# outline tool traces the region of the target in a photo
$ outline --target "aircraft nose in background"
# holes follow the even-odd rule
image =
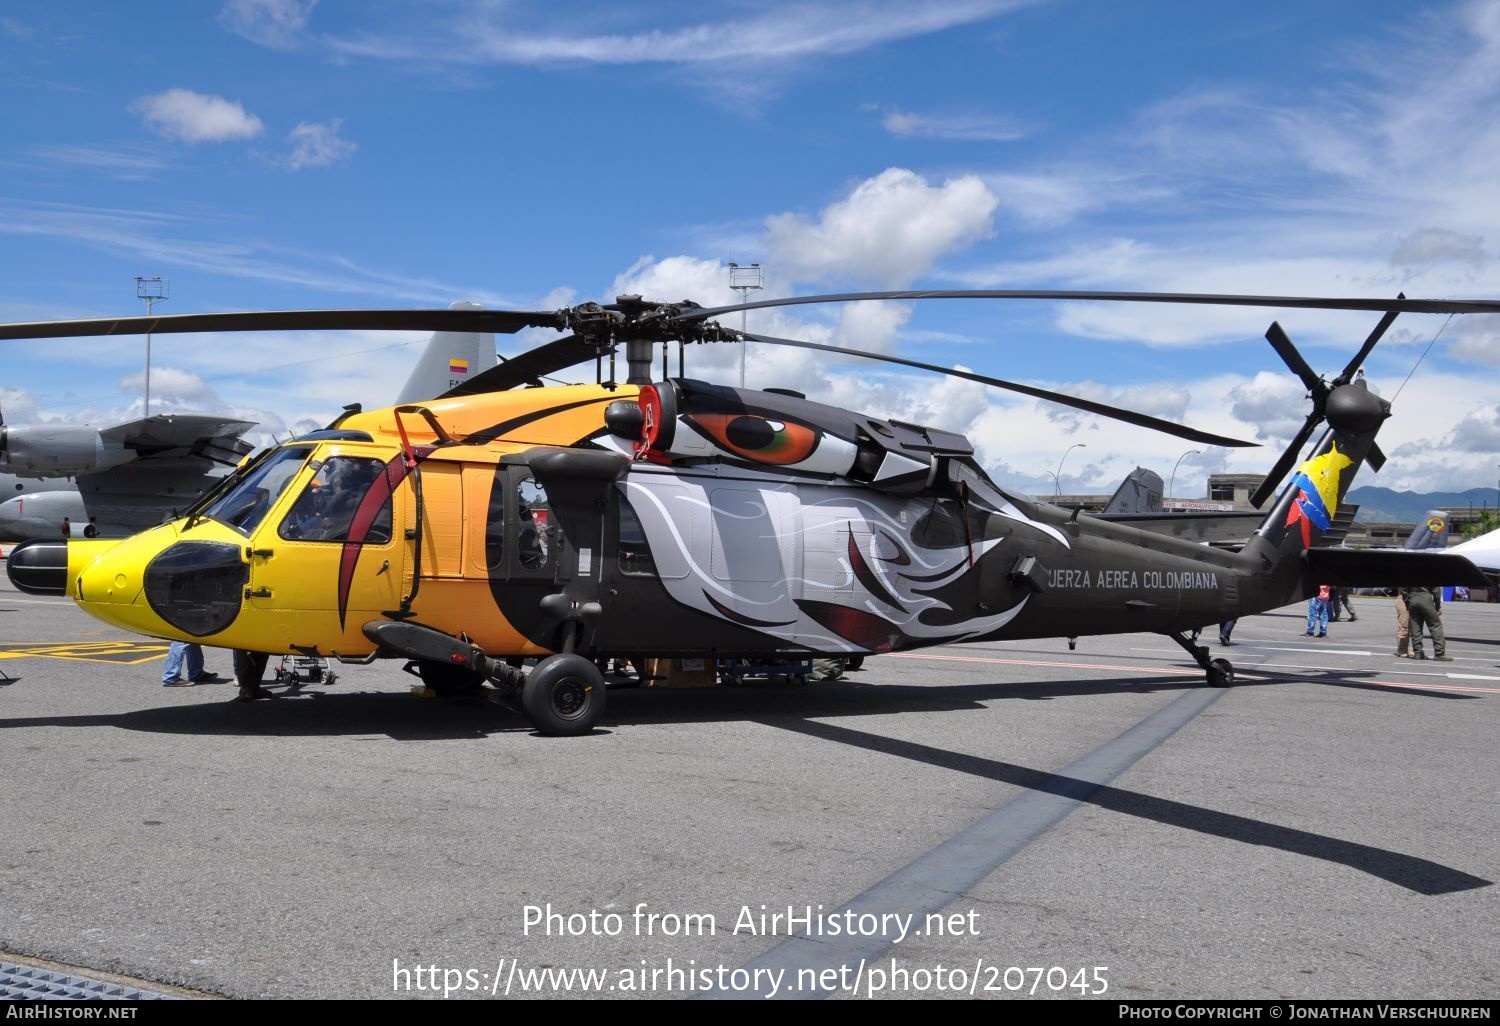
[[[68,563],[68,545],[67,541],[31,540],[23,543],[11,551],[7,560],[7,576],[18,590],[30,594],[63,596],[67,591]]]

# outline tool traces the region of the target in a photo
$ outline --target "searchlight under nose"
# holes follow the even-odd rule
[[[7,559],[7,575],[12,584],[20,591],[28,594],[62,596],[67,594],[68,574],[68,541],[33,539],[22,543],[12,550]]]

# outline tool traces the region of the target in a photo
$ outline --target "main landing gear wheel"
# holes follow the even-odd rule
[[[541,733],[554,736],[574,736],[590,733],[604,713],[607,691],[602,674],[592,661],[576,654],[556,654],[542,659],[528,676],[522,689],[521,704],[527,716]]]
[[[1208,684],[1213,687],[1221,687],[1226,688],[1232,686],[1234,681],[1234,672],[1232,664],[1227,660],[1221,658],[1212,660],[1207,671]]]

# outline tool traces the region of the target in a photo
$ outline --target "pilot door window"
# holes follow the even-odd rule
[[[334,456],[320,465],[282,521],[278,531],[281,538],[289,540],[342,542],[352,541],[382,545],[391,539],[392,514],[389,487],[377,487],[377,482],[386,471],[386,464],[378,459]],[[373,510],[373,495],[384,494],[384,501]]]

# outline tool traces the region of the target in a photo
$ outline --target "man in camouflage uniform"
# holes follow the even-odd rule
[[[1444,631],[1440,615],[1441,605],[1441,593],[1436,587],[1410,587],[1400,589],[1406,603],[1410,624],[1410,644],[1413,659],[1426,659],[1423,649],[1423,626],[1431,628],[1435,660],[1452,661],[1446,654]]]

